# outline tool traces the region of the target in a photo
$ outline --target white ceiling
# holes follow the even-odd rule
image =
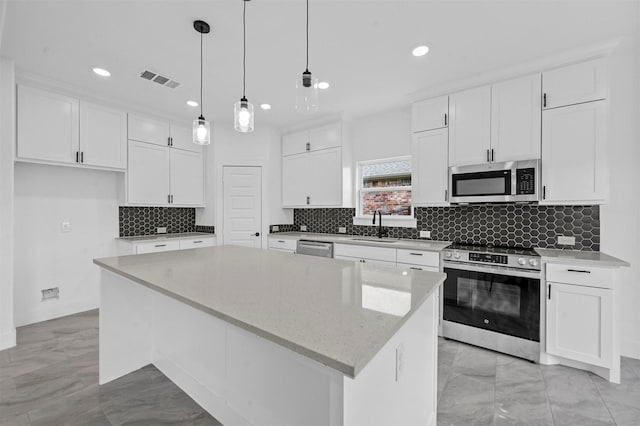
[[[456,80],[466,79],[566,50],[633,34],[636,30],[638,1],[601,0],[597,1],[560,0],[388,1],[347,1],[311,0],[310,70],[318,77],[331,83],[331,88],[321,93],[321,114],[345,114],[357,116],[409,103],[411,94]],[[242,95],[242,1],[70,0],[8,0],[1,49],[1,54],[15,60],[18,71],[38,74],[118,102],[137,104],[164,115],[191,121],[199,113],[186,105],[186,100],[199,98],[199,35],[193,30],[192,21],[202,18],[211,24],[213,32],[205,37],[204,115],[215,121],[231,122],[233,105]],[[257,110],[256,123],[287,127],[301,120],[294,110],[294,81],[304,69],[304,0],[254,0],[247,4],[247,98],[256,105],[266,101],[274,107],[268,112]],[[140,79],[138,73],[147,68],[169,76],[181,82],[181,86],[174,90]],[[413,58],[409,52],[418,44],[428,44],[432,50],[425,58]],[[111,79],[99,78],[90,71],[96,65],[112,71]]]

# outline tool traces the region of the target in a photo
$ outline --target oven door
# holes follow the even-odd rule
[[[473,166],[451,167],[450,172],[451,203],[498,202],[506,202],[514,200],[513,191],[516,185],[515,181],[514,164],[513,162],[483,166]]]
[[[464,264],[453,264],[445,262],[444,272],[448,275],[444,284],[443,319],[445,320],[539,342],[540,338],[540,273],[513,270],[499,267],[488,267]]]

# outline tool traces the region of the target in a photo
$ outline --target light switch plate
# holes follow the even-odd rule
[[[575,237],[567,236],[558,236],[558,244],[563,245],[571,245],[571,246],[575,245]]]
[[[300,231],[305,232],[307,231],[307,226],[305,225],[301,225],[300,227]]]
[[[167,232],[167,228],[165,227],[157,227],[157,234],[166,234]]]
[[[344,233],[342,234],[346,233],[346,227],[339,227],[338,229],[338,233]]]
[[[429,231],[420,231],[420,238],[431,238],[431,232]]]
[[[61,225],[61,230],[63,233],[67,233],[71,231],[71,226],[70,222],[62,222]]]

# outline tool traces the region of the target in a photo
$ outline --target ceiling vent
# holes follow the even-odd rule
[[[148,80],[167,87],[173,89],[177,88],[180,84],[180,83],[170,78],[156,73],[148,70],[144,70],[140,75],[141,78]]]

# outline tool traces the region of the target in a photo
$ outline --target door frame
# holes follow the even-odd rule
[[[260,199],[261,213],[261,221],[260,230],[261,246],[264,250],[267,246],[267,235],[269,227],[267,223],[267,215],[265,209],[264,194],[266,193],[265,178],[265,166],[263,162],[254,162],[256,163],[238,164],[233,163],[229,164],[220,164],[216,171],[216,188],[217,192],[220,196],[216,197],[219,201],[216,206],[216,234],[220,236],[219,245],[224,245],[224,184],[223,179],[225,167],[256,167],[260,169],[261,185],[261,195]]]

